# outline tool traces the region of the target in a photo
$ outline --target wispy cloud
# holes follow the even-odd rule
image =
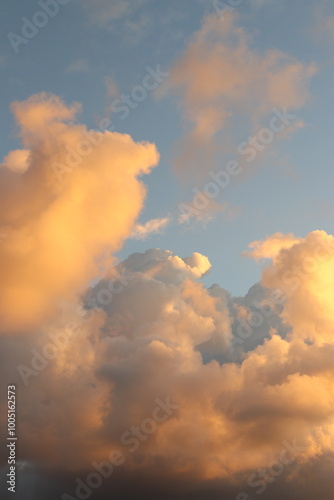
[[[103,80],[103,82],[105,86],[107,92],[107,96],[113,98],[118,97],[121,95],[120,94],[117,82],[116,81],[113,77],[109,76],[105,76]]]
[[[250,34],[238,24],[238,16],[233,12],[228,12],[221,18],[214,13],[206,17],[201,28],[190,39],[184,52],[171,69],[167,92],[176,94],[179,98],[186,129],[184,135],[179,144],[175,165],[175,170],[187,177],[195,178],[205,175],[214,166],[218,152],[230,152],[240,141],[240,130],[248,130],[250,134],[257,134],[275,108],[293,110],[301,108],[309,98],[308,85],[316,70],[315,64],[304,63],[289,54],[275,49],[260,51],[252,47]],[[225,131],[225,137],[220,133]]]
[[[87,60],[82,58],[79,58],[74,61],[67,66],[66,71],[69,73],[80,73],[87,72],[91,69]]]
[[[131,234],[131,238],[141,240],[139,239],[144,239],[148,238],[152,234],[161,234],[166,227],[171,221],[171,217],[165,217],[163,218],[158,218],[152,219],[148,221],[144,224],[137,224]]]
[[[91,19],[101,26],[106,26],[113,22],[125,19],[133,14],[150,0],[96,0],[92,1],[88,0],[84,0],[84,5]]]

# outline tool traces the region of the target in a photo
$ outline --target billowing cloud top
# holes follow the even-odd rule
[[[55,95],[38,94],[22,102],[16,102],[12,106],[24,149],[10,152],[5,158],[0,170],[0,226],[6,228],[7,238],[3,240],[0,250],[0,256],[2,264],[0,286],[0,320],[4,328],[13,329],[29,324],[35,324],[52,311],[57,300],[71,297],[92,278],[98,275],[103,262],[119,249],[132,230],[145,198],[145,188],[137,177],[148,172],[157,164],[159,156],[154,145],[147,143],[135,143],[130,136],[106,131],[90,131],[83,125],[73,123],[80,106],[76,103],[69,107]]]

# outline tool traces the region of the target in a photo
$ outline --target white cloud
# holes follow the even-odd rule
[[[152,219],[148,221],[144,224],[136,224],[136,225],[131,235],[132,239],[144,239],[148,238],[152,234],[161,234],[166,227],[171,221],[171,217],[165,217],[159,218]]]

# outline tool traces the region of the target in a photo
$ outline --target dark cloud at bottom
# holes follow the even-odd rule
[[[15,500],[61,500],[66,492],[69,496],[65,498],[100,500],[128,500],[132,499],[159,500],[253,500],[259,498],[263,500],[333,500],[334,487],[329,470],[333,467],[334,456],[324,456],[319,460],[311,461],[300,469],[297,475],[293,474],[294,465],[289,466],[282,476],[276,478],[272,484],[267,484],[266,490],[259,494],[247,484],[247,473],[238,481],[234,476],[233,483],[226,480],[217,480],[203,481],[190,476],[186,477],[181,475],[177,477],[162,473],[157,470],[151,473],[137,471],[129,472],[125,468],[115,471],[110,478],[104,479],[100,487],[92,490],[87,496],[75,496],[76,478],[79,477],[86,483],[85,479],[93,470],[74,472],[70,473],[59,470],[48,470],[36,465],[27,464],[18,472],[16,494],[7,491],[2,498],[5,500],[15,498]],[[5,482],[6,466],[0,472],[1,482]],[[287,480],[291,473],[293,480]]]

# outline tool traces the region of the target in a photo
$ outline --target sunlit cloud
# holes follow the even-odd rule
[[[136,219],[142,208],[146,190],[136,177],[149,172],[158,161],[159,156],[153,144],[145,143],[135,143],[130,136],[107,132],[88,131],[84,125],[73,124],[80,105],[67,106],[55,95],[40,94],[12,105],[24,150],[11,152],[4,158],[4,165],[0,172],[1,180],[1,226],[9,227],[8,236],[0,247],[2,264],[0,292],[1,300],[1,321],[4,328],[15,328],[30,322],[35,323],[55,308],[58,299],[75,295],[85,283],[99,274],[104,262],[110,260],[110,255],[119,249],[132,230]],[[95,145],[90,142],[89,137],[95,137]],[[84,156],[78,155],[78,150],[85,152]]]
[[[80,470],[105,460],[113,449],[120,449],[126,459],[125,468],[180,478],[194,472],[203,480],[237,481],[243,474],[246,482],[252,471],[267,467],[285,453],[291,458],[292,449],[296,471],[300,471],[315,459],[321,460],[332,450],[334,439],[332,392],[334,383],[332,364],[333,344],[331,299],[334,283],[328,271],[332,266],[334,251],[333,237],[323,232],[313,232],[288,248],[283,237],[281,255],[263,271],[263,285],[248,298],[234,298],[217,286],[207,289],[198,280],[211,268],[208,259],[199,253],[183,259],[167,251],[155,250],[134,254],[119,265],[118,271],[128,282],[114,288],[112,298],[83,314],[78,331],[64,331],[61,320],[52,330],[59,343],[56,356],[39,369],[41,373],[25,375],[28,383],[21,396],[21,404],[25,409],[20,418],[22,459],[32,452],[34,461]],[[241,314],[245,320],[255,313],[256,296],[258,301],[257,310],[263,321],[268,320],[265,336],[249,351],[232,360],[230,347]],[[134,438],[130,441],[124,433],[151,415],[158,397],[178,405],[176,413],[158,426],[146,439]],[[22,362],[32,345],[41,353],[45,342],[51,338],[41,331],[19,343],[12,338],[2,339],[2,350],[11,350],[11,364]],[[300,280],[300,286],[290,293],[284,280],[286,270],[299,277],[294,261],[305,267],[312,257],[315,265]],[[268,307],[271,290],[276,289],[280,282],[287,299],[275,312]],[[87,297],[102,297],[101,292],[109,287],[107,280],[103,279],[92,288]],[[288,334],[277,320],[280,316],[290,325]],[[48,403],[41,399],[42,389],[48,387]],[[319,296],[328,313],[319,312]],[[67,413],[65,417],[56,402],[60,400]],[[77,438],[83,435],[87,437],[78,444]],[[279,481],[290,481],[288,474]]]
[[[0,438],[8,444],[9,424],[17,433],[16,465],[9,473],[8,460],[0,462],[0,479],[16,483],[16,500],[140,498],[147,500],[253,500],[260,495],[260,500],[333,500],[334,444],[334,304],[334,237],[329,229],[332,175],[326,154],[331,140],[330,85],[323,80],[330,72],[328,43],[332,35],[333,13],[328,0],[312,6],[272,0],[172,1],[167,5],[147,0],[41,0],[32,12],[9,7],[7,45],[0,64],[6,75],[4,97],[11,103],[7,137],[3,137],[0,164],[0,377],[18,400],[0,398]],[[324,43],[310,46],[313,34]],[[46,92],[39,89],[52,89],[65,97]],[[282,176],[297,169],[299,176]],[[16,443],[8,445],[10,457]]]

